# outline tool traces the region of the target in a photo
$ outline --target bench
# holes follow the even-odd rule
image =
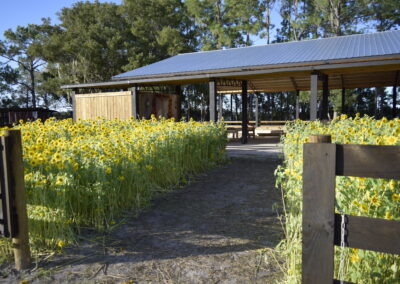
[[[224,121],[225,124],[229,135],[229,133],[231,133],[233,138],[239,138],[239,131],[243,130],[242,129],[241,121]],[[251,137],[255,138],[255,128],[254,124],[250,124],[250,123],[246,126],[248,126],[248,136]]]

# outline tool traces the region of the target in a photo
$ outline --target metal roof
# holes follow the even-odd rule
[[[354,59],[363,59],[371,57],[389,56],[395,54],[400,55],[400,31],[389,31],[369,34],[361,34],[320,39],[307,40],[248,47],[180,54],[164,60],[142,67],[114,76],[113,80],[135,79],[157,77],[164,75],[204,73],[202,72],[229,70],[235,68],[240,68],[245,69],[268,65],[273,65],[277,67],[281,65],[292,65],[310,62],[325,62]]]

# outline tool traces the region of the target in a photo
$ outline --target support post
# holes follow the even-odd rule
[[[299,119],[300,109],[299,94],[299,90],[296,90],[296,107],[295,105],[296,110],[295,108],[296,113],[295,115],[296,119]]]
[[[320,114],[320,119],[323,120],[327,120],[328,118],[328,111],[329,99],[328,101],[329,95],[329,85],[328,81],[329,79],[328,75],[323,75],[322,77],[323,85],[322,104],[322,106]]]
[[[243,144],[247,144],[248,140],[248,89],[247,82],[248,81],[244,80],[242,82],[242,132],[241,143]]]
[[[221,121],[222,121],[223,115],[223,94],[219,94],[219,99],[218,103],[219,101],[218,112],[218,120]]]
[[[393,100],[392,113],[393,118],[396,118],[397,116],[397,86],[393,86],[392,95]]]
[[[28,223],[25,188],[24,183],[24,167],[22,157],[22,147],[21,134],[20,130],[5,130],[2,140],[4,149],[3,159],[4,163],[4,168],[6,172],[6,182],[10,188],[9,191],[14,193],[14,203],[17,220],[17,234],[12,239],[12,244],[15,261],[16,270],[26,269],[31,266],[31,261],[28,230]]]
[[[255,127],[259,127],[259,93],[255,93]]]
[[[177,121],[180,121],[182,118],[182,90],[180,85],[177,85],[175,89],[175,92],[177,96]]]
[[[135,86],[131,88],[131,104],[132,116],[135,120],[139,119],[139,92],[138,87],[136,84]]]
[[[216,81],[212,80],[210,81],[209,82],[209,121],[214,122],[217,120],[216,113]]]
[[[230,106],[231,116],[231,120],[233,120],[233,94],[230,94]]]
[[[75,90],[72,90],[71,92],[72,108],[73,121],[76,121],[77,119],[76,109],[76,105]]]
[[[302,252],[302,283],[306,284],[329,283],[333,283],[334,273],[334,224],[335,220],[334,207],[335,202],[336,158],[336,145],[331,143],[331,137],[328,135],[316,135],[310,137],[310,143],[305,143],[303,147],[303,189]]]
[[[312,75],[311,73],[311,82],[310,105],[310,120],[316,120],[317,118],[317,102],[318,84],[318,74],[313,73]]]

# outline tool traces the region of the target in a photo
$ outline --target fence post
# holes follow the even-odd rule
[[[11,193],[13,191],[15,195],[15,209],[17,214],[18,226],[17,235],[12,238],[12,243],[15,261],[15,265],[18,270],[29,268],[31,264],[28,230],[28,222],[26,202],[26,197],[24,183],[24,169],[22,157],[22,149],[21,134],[20,130],[5,130],[4,139],[4,143],[6,158],[4,161],[7,171],[8,181]]]
[[[331,137],[328,135],[314,135],[309,138],[311,143],[304,144],[303,153],[303,195],[302,252],[302,283],[306,284],[329,283],[333,283],[334,273],[334,213],[335,187],[336,145],[331,143]]]

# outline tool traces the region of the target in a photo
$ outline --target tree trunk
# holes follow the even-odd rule
[[[33,62],[29,71],[31,80],[31,89],[32,105],[33,108],[36,108],[36,101],[35,84],[35,76],[33,66]]]
[[[270,13],[270,4],[268,1],[266,8],[267,6],[266,11],[266,30],[267,44],[270,44],[270,28],[271,24]]]

